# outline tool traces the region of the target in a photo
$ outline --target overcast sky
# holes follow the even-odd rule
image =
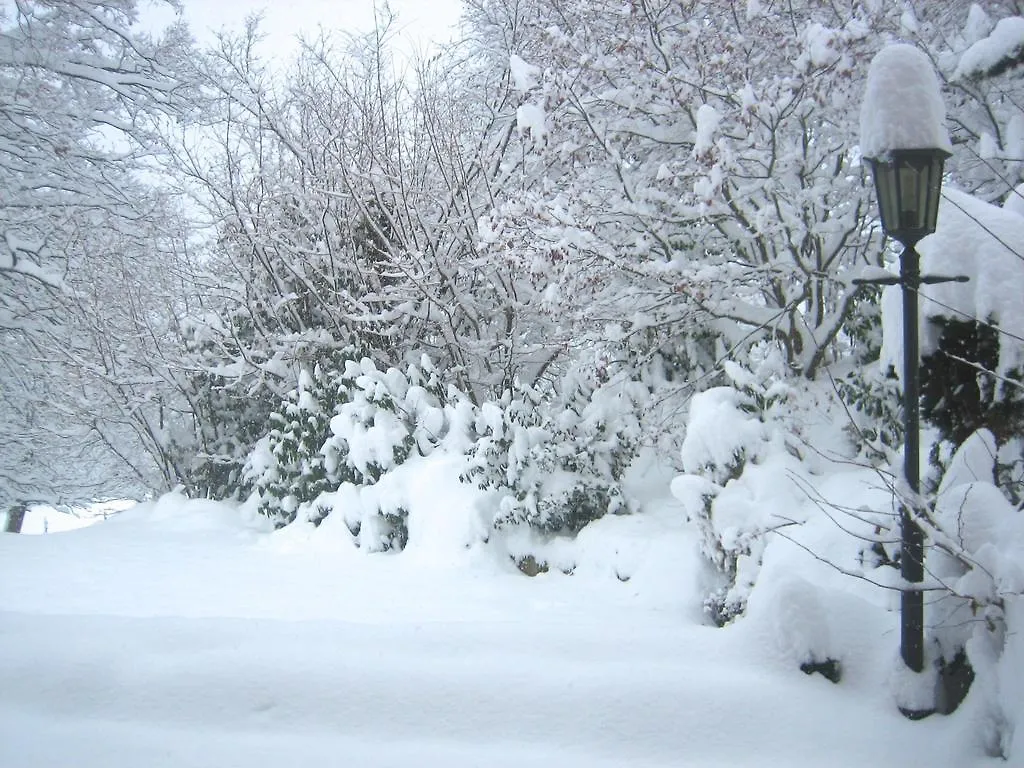
[[[183,0],[186,18],[200,43],[210,42],[213,30],[241,28],[248,14],[263,12],[262,32],[267,36],[267,49],[286,55],[295,50],[294,40],[299,33],[314,35],[320,25],[326,29],[352,32],[367,31],[373,27],[375,0]],[[403,48],[410,51],[419,49],[433,41],[450,38],[460,10],[460,0],[390,0],[390,6],[397,13]],[[160,26],[160,21],[173,19],[173,14],[147,4],[144,0],[141,4],[148,23]]]

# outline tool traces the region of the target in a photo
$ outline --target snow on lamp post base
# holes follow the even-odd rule
[[[914,46],[901,44],[886,47],[872,60],[861,115],[861,151],[873,174],[883,228],[888,235],[903,244],[899,277],[881,281],[901,285],[903,305],[903,403],[905,434],[904,461],[905,497],[901,505],[901,574],[905,583],[901,595],[901,657],[908,670],[918,674],[924,670],[924,600],[920,586],[924,576],[925,538],[918,521],[922,515],[919,472],[920,464],[918,290],[923,282],[936,282],[946,278],[921,278],[916,243],[935,231],[944,160],[951,155],[951,145],[944,125],[945,113],[936,76],[928,57]],[[904,708],[905,715],[921,718],[935,710],[918,702]]]

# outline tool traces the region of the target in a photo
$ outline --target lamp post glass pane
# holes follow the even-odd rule
[[[899,230],[915,230],[923,228],[927,209],[927,167],[921,168],[909,162],[898,167],[897,176],[897,181],[899,200]]]
[[[938,149],[920,150],[894,150],[884,159],[873,159],[869,161],[873,172],[883,227],[888,234],[906,245],[913,245],[920,239],[935,230],[943,166],[947,153]]]
[[[937,224],[937,215],[941,194],[942,176],[945,157],[940,155],[933,162],[929,163],[925,180],[925,199],[927,203],[927,215],[923,223],[924,227],[929,233],[935,231]]]
[[[900,220],[898,203],[900,198],[895,165],[882,161],[872,161],[871,166],[875,182],[876,190],[883,227],[886,232],[890,234],[898,229]]]

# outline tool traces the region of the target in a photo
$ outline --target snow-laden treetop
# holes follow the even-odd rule
[[[1024,17],[1015,16],[1002,19],[987,37],[978,41],[965,51],[953,75],[954,79],[977,77],[997,71],[1019,61],[1024,54]]]
[[[892,150],[938,148],[951,153],[952,148],[945,124],[945,109],[941,96],[938,80],[931,62],[925,53],[910,44],[895,44],[883,48],[873,59],[869,69],[864,99],[861,111],[860,144],[863,157],[880,158]]]

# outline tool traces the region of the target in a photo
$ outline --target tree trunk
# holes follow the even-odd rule
[[[10,533],[20,533],[24,518],[28,508],[26,504],[16,503],[10,507],[8,511],[4,531]]]

